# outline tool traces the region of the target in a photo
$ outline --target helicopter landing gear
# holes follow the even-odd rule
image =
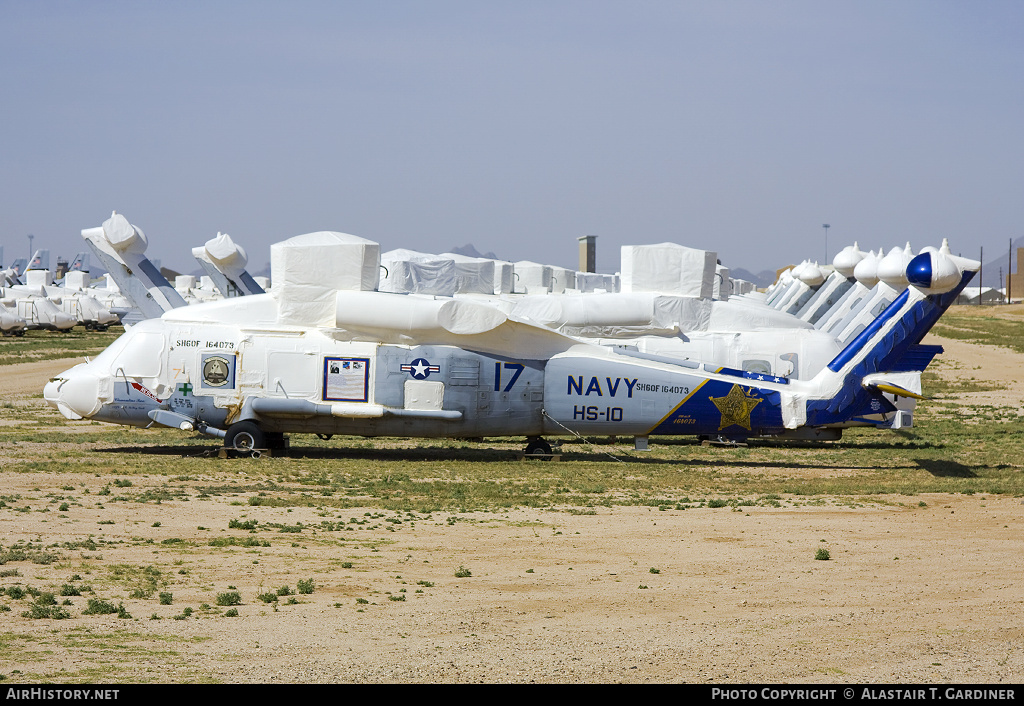
[[[249,421],[243,421],[230,426],[224,438],[224,447],[226,451],[232,451],[239,456],[251,456],[259,459],[262,450],[267,450],[267,440],[265,434],[256,423]]]
[[[529,458],[535,458],[541,460],[551,460],[552,456],[552,446],[546,441],[539,437],[531,437],[527,439],[527,444],[525,448],[525,456]]]

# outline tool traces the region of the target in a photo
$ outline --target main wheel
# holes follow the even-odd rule
[[[265,434],[255,422],[245,421],[231,425],[228,429],[224,442],[225,448],[230,448],[238,452],[249,453],[256,449],[262,449],[267,448]]]
[[[542,438],[536,437],[527,440],[527,445],[524,452],[528,456],[537,456],[541,457],[545,460],[549,460],[552,453],[552,446]]]

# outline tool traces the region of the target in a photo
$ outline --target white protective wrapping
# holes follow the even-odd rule
[[[479,334],[492,330],[506,321],[506,315],[497,308],[476,301],[377,292],[373,293],[338,292],[335,297],[335,309],[334,324],[337,328],[361,331],[390,331],[396,334],[413,337],[442,331],[450,334],[463,335]]]
[[[210,260],[214,263],[221,272],[228,276],[238,276],[244,271],[247,264],[247,255],[244,248],[234,242],[228,234],[218,232],[216,237],[206,242],[204,246],[205,251]]]
[[[26,285],[32,287],[46,287],[53,284],[53,273],[47,269],[27,270],[24,276]]]
[[[516,277],[513,263],[501,260],[494,260],[494,270],[493,293],[497,295],[514,293],[515,288]]]
[[[455,263],[451,258],[402,249],[395,249],[380,255],[380,263],[387,271],[380,280],[379,291],[396,293],[414,293],[447,296],[453,296],[457,286]]]
[[[142,230],[134,226],[122,215],[114,212],[110,218],[103,222],[102,227],[103,237],[110,246],[119,253],[143,254],[149,243]]]
[[[495,261],[487,258],[480,258],[452,253],[442,253],[442,257],[448,258],[454,261],[457,293],[480,294],[490,295],[495,293]]]
[[[64,288],[70,290],[85,290],[89,285],[90,278],[88,272],[72,270],[65,275],[64,282]]]
[[[546,294],[551,292],[552,280],[552,270],[550,266],[528,261],[519,261],[514,264],[514,269],[517,279],[515,290],[517,292],[531,294]]]
[[[727,301],[732,292],[732,284],[730,276],[730,269],[721,265],[716,265],[716,274],[713,286],[713,298],[722,301]]]
[[[837,254],[833,260],[833,265],[836,271],[841,273],[844,277],[849,278],[854,277],[854,270],[857,264],[865,257],[865,253],[861,252],[856,241],[852,246],[848,246],[844,248]]]
[[[550,292],[554,294],[561,294],[576,287],[576,271],[571,269],[557,266],[551,266],[551,287]]]
[[[903,288],[908,284],[906,273],[907,266],[913,258],[914,254],[908,241],[904,249],[895,247],[884,257],[878,262],[877,273],[878,279],[895,288]]]
[[[637,342],[641,352],[693,360],[714,361],[714,365],[767,373],[803,380],[810,379],[828,364],[842,349],[833,338],[821,332],[812,330],[767,331],[697,332],[688,336],[686,340],[675,338],[645,337]]]
[[[706,330],[723,332],[736,331],[764,331],[774,329],[790,330],[795,329],[812,329],[812,325],[797,318],[792,314],[764,306],[759,302],[734,298],[726,302],[715,301],[711,309],[710,318]]]
[[[751,293],[756,289],[753,283],[742,279],[732,278],[732,293],[738,295],[743,295]]]
[[[713,298],[717,256],[715,252],[690,248],[673,243],[663,243],[651,245],[621,246],[621,292],[662,292],[668,294],[705,298]]]
[[[607,275],[602,274],[578,271],[576,274],[576,283],[575,288],[581,292],[586,293],[594,292],[598,290],[611,291],[607,285]]]
[[[332,326],[334,317],[336,290],[372,291],[376,289],[379,281],[380,250],[378,243],[356,236],[339,232],[321,231],[294,237],[271,246],[272,294],[277,301],[279,319],[282,323]]]
[[[646,335],[674,335],[682,331],[706,330],[711,318],[712,300],[647,293],[593,293],[581,294],[526,296],[516,302],[511,314],[512,318],[529,321],[558,331],[567,335],[594,338],[623,339]]]
[[[826,279],[828,275],[825,271],[817,262],[813,263],[808,262],[803,267],[798,275],[799,279],[813,288],[819,287]]]
[[[336,314],[333,322],[337,329],[332,335],[342,338],[347,334],[351,339],[410,345],[425,343],[436,345],[456,345],[466,349],[515,358],[542,359],[563,351],[577,342],[552,330],[512,320],[495,305],[470,297],[453,299],[410,294],[405,295],[380,292],[338,291],[335,296]]]
[[[867,254],[854,266],[854,276],[859,282],[868,288],[874,287],[879,281],[878,272],[878,265],[881,259],[881,251],[877,256],[873,251]]]

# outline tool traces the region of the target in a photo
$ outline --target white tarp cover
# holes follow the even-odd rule
[[[26,285],[33,287],[44,287],[53,284],[53,273],[47,269],[38,269],[36,270],[28,270],[24,276]]]
[[[378,243],[356,236],[339,232],[322,231],[294,237],[271,246],[272,294],[278,303],[279,320],[283,323],[333,326],[335,306],[335,295],[338,290],[371,291],[376,289],[379,281],[380,249]]]
[[[216,237],[206,242],[204,246],[207,255],[220,271],[228,275],[240,275],[247,265],[247,255],[244,249],[233,241],[229,235],[224,233],[218,233]]]
[[[551,284],[551,293],[557,294],[576,288],[576,271],[574,270],[557,266],[551,266],[551,273],[552,277]]]
[[[456,276],[455,263],[451,258],[402,249],[396,249],[381,254],[380,263],[388,272],[382,272],[379,287],[380,291],[396,293],[415,293],[446,296],[453,296],[456,290]]]
[[[584,294],[526,296],[516,302],[511,314],[514,319],[530,321],[572,336],[621,339],[645,335],[673,335],[680,331],[705,330],[710,322],[712,309],[712,300],[647,293],[594,293]]]
[[[105,240],[118,252],[140,254],[144,253],[148,245],[148,241],[142,230],[134,226],[122,215],[115,212],[110,218],[103,222],[102,229]]]
[[[550,266],[528,261],[517,261],[514,265],[514,270],[517,276],[515,291],[531,294],[543,294],[550,293],[552,282],[552,270]]]
[[[334,322],[338,328],[362,331],[382,331],[411,336],[426,335],[442,331],[452,334],[465,335],[482,333],[493,330],[507,320],[506,315],[496,308],[479,302],[462,299],[436,298],[429,296],[388,293],[366,293],[338,292],[335,299],[336,304]]]
[[[642,352],[693,360],[714,361],[716,365],[806,380],[811,378],[839,354],[841,348],[833,338],[812,329],[795,331],[720,332],[716,331],[695,333],[686,340],[670,337],[645,337],[638,341],[638,349]]]
[[[495,261],[487,258],[480,258],[452,253],[442,253],[442,257],[450,258],[454,262],[456,279],[456,293],[495,294],[494,282],[495,278]]]
[[[663,243],[650,245],[621,246],[621,292],[657,292],[695,297],[709,298],[713,296],[717,257],[715,252],[690,248],[673,243]]]
[[[721,265],[716,265],[716,274],[713,287],[713,297],[718,300],[726,301],[732,293],[732,284],[730,276],[730,269]]]
[[[64,288],[70,290],[83,290],[89,286],[90,278],[88,272],[78,271],[70,271],[65,275],[64,282]]]
[[[732,278],[732,290],[733,294],[740,295],[747,294],[755,290],[753,283],[742,279]]]
[[[574,288],[584,293],[593,292],[598,290],[613,291],[608,289],[607,284],[606,275],[595,273],[576,271],[576,284]]]
[[[493,294],[509,294],[514,293],[516,277],[513,263],[508,261],[494,260],[494,271]]]
[[[727,301],[714,301],[707,330],[716,331],[759,331],[775,329],[791,330],[796,329],[813,329],[813,325],[803,321],[789,313],[764,306],[761,302],[734,298]]]

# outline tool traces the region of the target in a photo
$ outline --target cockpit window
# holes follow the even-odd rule
[[[159,333],[140,332],[122,352],[118,355],[115,366],[123,369],[124,374],[129,377],[155,377],[159,375],[162,356],[164,348],[164,336]]]
[[[162,333],[141,331],[131,331],[120,337],[92,362],[107,369],[112,373],[137,378],[159,376],[164,347],[164,337]]]

